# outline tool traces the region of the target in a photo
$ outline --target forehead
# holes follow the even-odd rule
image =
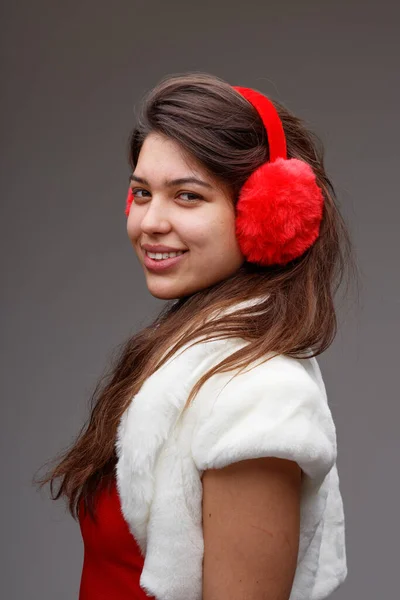
[[[181,177],[195,174],[205,179],[211,180],[210,176],[204,168],[194,157],[190,157],[177,142],[157,133],[150,133],[144,141],[140,151],[137,164],[135,170],[135,174],[145,178],[171,176]]]

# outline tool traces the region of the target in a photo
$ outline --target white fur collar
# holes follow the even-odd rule
[[[246,343],[242,340],[221,340],[200,343],[190,348],[186,345],[150,377],[146,380],[139,392],[135,395],[121,419],[117,433],[116,447],[118,459],[116,471],[118,488],[121,501],[122,512],[143,554],[146,554],[147,527],[154,491],[156,462],[162,448],[169,437],[178,421],[191,389],[202,375],[216,362],[220,353],[225,351],[228,355]],[[227,310],[218,312],[226,314],[236,309],[257,304],[266,298],[261,297],[235,304]]]

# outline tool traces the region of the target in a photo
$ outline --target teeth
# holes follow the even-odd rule
[[[146,251],[146,255],[153,259],[158,260],[163,260],[163,259],[175,257],[180,255],[183,254],[183,251],[174,252],[166,253],[154,253]]]

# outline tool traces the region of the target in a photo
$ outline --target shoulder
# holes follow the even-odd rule
[[[217,374],[204,384],[196,398],[197,416],[192,442],[192,454],[199,469],[218,468],[239,460],[269,456],[294,460],[311,476],[317,477],[326,475],[336,460],[336,431],[326,398],[324,386],[315,359],[296,359],[281,354],[265,361],[258,361],[242,372]]]
[[[220,417],[237,415],[244,418],[253,409],[264,412],[267,419],[272,419],[280,413],[287,413],[291,407],[297,407],[301,406],[303,410],[321,411],[326,412],[327,405],[324,386],[318,376],[318,369],[315,359],[296,359],[282,354],[268,359],[264,358],[253,362],[243,370],[239,369],[223,373],[217,373],[207,380],[200,390],[196,399],[197,412],[199,413],[199,424],[205,419],[209,422],[211,417],[216,419]],[[228,352],[232,354],[232,346],[236,351],[236,346],[232,344]],[[242,348],[238,344],[237,349]]]

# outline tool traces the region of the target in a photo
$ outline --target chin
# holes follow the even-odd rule
[[[163,300],[168,300],[177,299],[183,296],[185,294],[171,290],[161,290],[153,289],[150,285],[148,288],[149,293],[155,298]]]

